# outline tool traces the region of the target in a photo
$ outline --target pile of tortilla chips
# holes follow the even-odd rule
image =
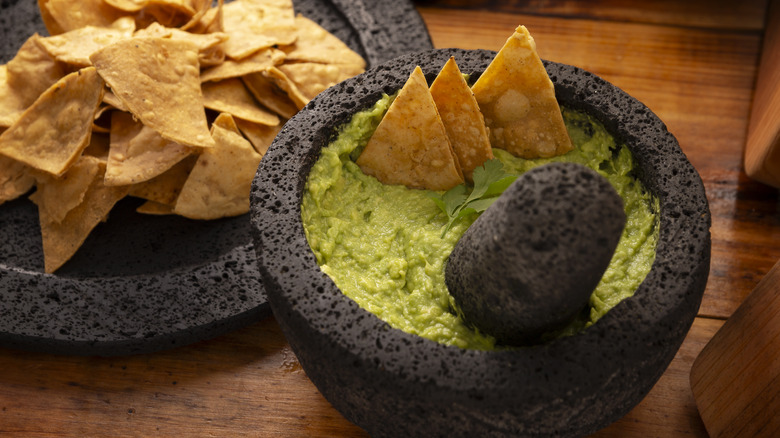
[[[291,0],[241,0],[213,5],[213,0],[39,0],[40,13],[51,36],[32,35],[0,72],[0,204],[18,197],[37,187],[30,199],[38,205],[46,272],[54,272],[72,256],[99,222],[104,221],[116,202],[128,195],[147,200],[137,211],[152,214],[177,214],[194,219],[214,219],[248,212],[250,184],[261,159],[284,122],[323,89],[365,70],[365,61],[334,36],[309,19],[294,13]]]
[[[398,184],[413,188],[436,190],[447,190],[471,179],[474,169],[493,157],[492,147],[504,149],[516,156],[524,158],[552,157],[568,152],[573,148],[554,91],[554,87],[537,52],[534,40],[524,26],[519,26],[474,85],[469,87],[453,58],[446,63],[429,88],[420,67],[416,68],[396,97],[356,162],[366,174],[372,175],[385,184]]]

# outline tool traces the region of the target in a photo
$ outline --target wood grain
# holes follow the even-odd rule
[[[761,437],[780,436],[780,354],[780,265],[779,261],[751,293],[744,302],[708,343],[693,364],[690,379],[695,400],[711,438],[739,437]]]
[[[346,420],[324,399],[304,373],[274,320],[270,318],[246,328],[212,340],[160,353],[117,358],[73,357],[0,350],[0,436],[27,437],[66,437],[99,436],[105,431],[114,436],[183,436],[334,437],[363,438],[369,435]],[[650,429],[660,437],[673,437],[682,432],[695,437],[706,437],[688,383],[688,374],[693,360],[723,322],[698,317],[668,370],[646,398],[625,417],[595,435],[599,437],[647,437]]]
[[[774,1],[770,10],[763,47],[761,61],[756,84],[745,153],[745,170],[750,177],[775,187],[780,187],[780,89],[777,85],[780,81],[780,1]]]
[[[675,359],[648,396],[626,416],[595,435],[601,437],[707,437],[687,379],[695,357],[780,257],[780,202],[777,190],[747,178],[741,163],[763,34],[766,0],[735,2],[695,0],[686,3],[669,0],[654,2],[549,0],[544,2],[429,0],[416,2],[437,47],[498,49],[518,24],[526,24],[536,38],[542,57],[582,67],[607,79],[645,103],[664,120],[702,176],[713,215],[713,244],[711,273],[700,313]],[[343,418],[320,394],[301,369],[273,318],[216,339],[155,354],[116,358],[57,356],[0,349],[0,436],[23,437],[98,436],[206,436],[365,437],[366,433]]]
[[[659,0],[651,2],[628,2],[621,0],[592,0],[588,1],[568,0],[529,1],[525,0],[433,0],[423,1],[419,0],[415,3],[421,6],[432,5],[463,10],[482,10],[503,13],[554,16],[568,18],[575,17],[598,21],[614,21],[715,29],[762,31],[764,27],[764,16],[767,1],[695,0],[684,1],[670,0]]]

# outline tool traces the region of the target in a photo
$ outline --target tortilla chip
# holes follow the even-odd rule
[[[417,66],[393,102],[356,162],[366,174],[374,176],[380,181],[386,184],[401,184],[411,188],[435,190],[447,190],[465,181],[447,136],[445,128],[438,113],[422,70]]]
[[[52,57],[61,62],[78,67],[84,67],[92,65],[88,57],[99,49],[122,39],[131,37],[135,29],[135,21],[129,17],[119,18],[111,27],[101,27],[87,26],[57,35],[40,39],[40,44]]]
[[[102,101],[106,104],[118,110],[122,111],[129,112],[129,111],[125,106],[123,102],[112,92],[108,88],[104,93]]]
[[[152,129],[140,123],[136,122],[130,113],[116,111],[112,113],[111,124],[110,149],[105,176],[105,185],[110,186],[133,184],[149,180],[161,174],[193,152],[191,147],[181,145],[165,139]]]
[[[106,162],[108,159],[110,144],[110,136],[106,133],[93,132],[91,136],[89,145],[83,150],[82,155],[92,156],[100,159],[101,161]]]
[[[85,155],[78,160],[60,177],[40,175],[37,185],[37,190],[29,197],[38,207],[41,222],[48,223],[61,223],[69,212],[82,203],[87,190],[97,174],[101,166],[102,160],[92,156]]]
[[[257,153],[249,142],[240,135],[231,116],[226,114],[220,114],[212,126],[212,132],[217,146],[203,151],[179,195],[174,209],[174,213],[193,219],[214,219],[243,214],[249,212],[249,196],[251,184],[262,157]]]
[[[56,175],[61,175],[78,157],[82,151],[89,143],[94,115],[102,98],[104,83],[93,67],[88,67],[66,76],[47,90],[23,113],[19,119],[0,136],[0,153],[24,163],[34,168]]]
[[[235,117],[247,120],[252,122],[271,126],[278,125],[280,121],[276,115],[260,107],[240,79],[234,78],[216,82],[207,82],[202,84],[202,90],[205,107],[219,112],[228,113]]]
[[[155,5],[182,12],[191,16],[195,15],[195,11],[192,6],[191,0],[102,0],[106,3],[117,9],[128,12],[138,12],[145,8]]]
[[[259,51],[250,56],[237,61],[228,59],[216,66],[203,70],[201,74],[201,82],[213,81],[217,81],[230,78],[235,78],[254,73],[260,73],[268,68],[282,64],[285,58],[284,52],[275,48],[267,48]]]
[[[296,87],[306,100],[310,100],[326,89],[344,80],[363,72],[362,68],[356,65],[348,65],[322,64],[310,62],[282,64],[278,68]]]
[[[152,201],[147,201],[135,210],[140,214],[159,215],[170,215],[174,214],[172,205],[163,204]]]
[[[53,273],[72,257],[98,223],[104,220],[117,201],[124,197],[129,189],[129,186],[109,187],[103,186],[103,177],[104,165],[101,161],[97,172],[84,194],[82,202],[77,206],[68,212],[61,222],[50,222],[45,215],[39,215],[43,245],[45,273]]]
[[[200,85],[197,49],[193,42],[163,38],[133,38],[115,43],[92,54],[90,59],[116,95],[135,117],[168,140],[187,146],[210,147],[215,144],[209,133]]]
[[[299,14],[295,19],[295,24],[297,28],[297,38],[294,45],[283,47],[289,61],[295,61],[312,62],[324,64],[345,64],[358,66],[363,70],[366,66],[365,60],[337,37],[330,33],[315,22]]]
[[[105,134],[110,132],[110,113],[116,109],[110,105],[104,104],[106,103],[101,103],[93,116],[92,133],[101,133]]]
[[[262,72],[262,73],[274,86],[285,93],[296,106],[299,111],[301,109],[307,104],[309,100],[298,88],[296,84],[281,70],[275,67],[271,67]]]
[[[275,126],[268,126],[254,123],[240,119],[236,119],[235,121],[240,131],[250,142],[258,153],[262,156],[264,156],[273,141],[280,131],[283,125],[281,123]]]
[[[38,0],[37,2],[39,11],[43,22],[46,29],[50,35],[55,35],[65,32],[62,28],[56,21],[50,12],[47,3],[48,5],[49,0]]]
[[[131,186],[129,194],[132,196],[152,201],[156,203],[168,205],[172,207],[174,205],[179,194],[190,173],[198,159],[198,155],[190,155],[179,162],[162,174],[150,180]]]
[[[222,9],[224,31],[231,36],[225,44],[225,52],[228,57],[236,60],[244,58],[262,49],[279,45],[289,45],[296,41],[297,35],[293,6],[291,0],[236,0],[225,5]]]
[[[125,13],[133,15],[140,29],[152,23],[160,23],[166,26],[173,27],[182,26],[192,20],[196,13],[191,0],[103,0],[108,4]]]
[[[212,4],[212,0],[191,0],[192,6],[196,12],[192,16],[188,22],[181,26],[181,30],[187,30],[197,26],[206,14],[210,11]],[[223,1],[224,0],[220,0],[220,8]]]
[[[195,17],[188,23],[182,26],[181,29],[186,30],[193,33],[204,34],[215,32],[223,32],[224,29],[222,17],[222,9],[224,4],[224,0],[218,0],[217,5],[208,9],[203,16],[195,21]]]
[[[184,31],[174,28],[163,27],[160,23],[155,22],[145,28],[140,30],[135,33],[135,37],[153,37],[177,39],[191,41],[197,46],[200,66],[221,64],[225,58],[224,51],[221,44],[228,39],[228,35],[222,32],[216,32],[205,34],[197,34]]]
[[[35,179],[30,173],[27,166],[15,160],[0,155],[0,205],[7,201],[13,200],[28,192],[32,188],[35,183]]]
[[[519,26],[474,85],[472,89],[488,126],[492,146],[506,150],[516,156],[524,158],[550,157],[566,153],[573,148],[562,118],[561,111],[555,96],[554,87],[536,50],[535,43],[525,26]]]
[[[55,60],[43,47],[40,43],[41,38],[39,34],[34,34],[25,42],[13,58],[6,64],[7,72],[7,84],[14,89],[14,93],[18,96],[25,107],[30,105],[46,90],[65,75],[65,71],[62,65]]]
[[[242,77],[243,82],[258,102],[267,108],[273,111],[284,119],[291,119],[298,111],[298,107],[287,94],[285,91],[280,88],[272,81],[261,73],[254,73]]]
[[[472,174],[474,169],[493,157],[492,151],[485,123],[477,102],[466,81],[452,56],[446,63],[435,79],[430,90],[461,168],[467,180],[472,181]]]
[[[8,83],[7,78],[7,65],[0,65],[0,128],[5,128],[10,127],[13,123],[17,121],[29,104],[26,102],[25,98],[18,93],[18,88],[11,87]]]
[[[80,0],[76,3],[71,0],[46,0],[42,5],[46,12],[41,14],[47,16],[56,23],[55,29],[65,32],[88,26],[108,27],[119,18],[128,14],[111,6],[103,0]],[[51,35],[55,35],[62,32],[56,32]]]

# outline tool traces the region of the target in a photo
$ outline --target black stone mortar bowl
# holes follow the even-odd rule
[[[519,437],[580,436],[590,434],[619,419],[643,399],[668,366],[682,342],[699,308],[709,271],[710,249],[710,213],[701,179],[661,120],[640,102],[595,75],[572,66],[545,62],[560,103],[589,114],[602,122],[617,141],[629,145],[637,164],[637,176],[659,200],[660,232],[656,258],[651,270],[632,298],[625,299],[593,325],[576,335],[525,348],[486,352],[447,346],[395,329],[347,298],[319,267],[303,233],[300,208],[305,183],[312,166],[339,126],[347,122],[355,112],[371,107],[384,94],[400,90],[415,65],[420,65],[430,83],[451,54],[461,69],[475,80],[495,56],[495,52],[442,49],[406,55],[371,69],[322,93],[286,124],[261,164],[252,188],[251,226],[262,276],[276,318],[306,373],[324,397],[347,418],[376,437],[446,436],[451,437],[504,436]]]

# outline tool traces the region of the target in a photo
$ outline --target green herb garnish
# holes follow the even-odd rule
[[[436,204],[449,218],[448,224],[444,229],[441,236],[443,238],[455,222],[460,218],[476,213],[484,212],[518,177],[504,172],[502,163],[497,159],[487,160],[482,166],[476,168],[473,173],[474,186],[469,194],[466,184],[459,185],[442,194],[433,193],[429,196]]]

